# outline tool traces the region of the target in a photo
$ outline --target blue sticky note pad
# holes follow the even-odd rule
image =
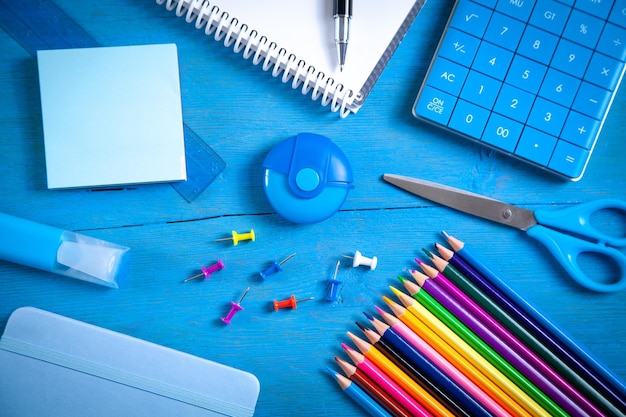
[[[186,180],[186,169],[178,61],[176,44],[50,50],[37,51],[42,110],[48,188],[95,187],[128,184],[181,181]]]

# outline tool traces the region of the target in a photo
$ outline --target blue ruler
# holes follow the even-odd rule
[[[95,47],[101,46],[81,27],[68,16],[52,0],[0,0],[0,27],[23,47],[30,54],[35,58],[37,50]],[[226,164],[219,155],[185,124],[184,127],[185,150],[187,171],[187,181],[170,183],[187,202],[193,202],[213,181],[225,168]]]

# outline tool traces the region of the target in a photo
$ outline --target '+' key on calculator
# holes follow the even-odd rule
[[[457,0],[451,14],[413,108],[416,117],[566,178],[577,182],[582,177],[623,76],[626,57],[626,0],[607,1],[589,0]]]

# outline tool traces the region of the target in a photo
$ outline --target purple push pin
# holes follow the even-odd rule
[[[250,289],[250,287],[248,287],[240,298],[238,302],[231,301],[231,308],[229,312],[226,316],[221,318],[222,321],[228,325],[230,325],[232,319],[235,314],[243,309],[244,308],[240,305],[246,295]]]
[[[185,283],[200,277],[204,275],[205,279],[205,280],[209,280],[212,273],[216,272],[225,268],[223,261],[220,258],[216,263],[206,268],[202,267],[202,269],[201,267],[202,273],[193,276],[183,281]]]

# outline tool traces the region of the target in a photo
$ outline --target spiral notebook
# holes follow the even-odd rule
[[[391,6],[378,0],[361,0],[354,3],[350,29],[350,38],[345,67],[340,72],[334,40],[333,0],[268,0],[246,1],[210,0],[156,0],[158,4],[165,4],[166,8],[231,49],[277,77],[281,77],[283,83],[290,83],[293,89],[299,89],[314,100],[320,99],[323,106],[330,105],[330,109],[344,117],[359,110],[393,54],[423,6],[426,0],[394,0]]]

